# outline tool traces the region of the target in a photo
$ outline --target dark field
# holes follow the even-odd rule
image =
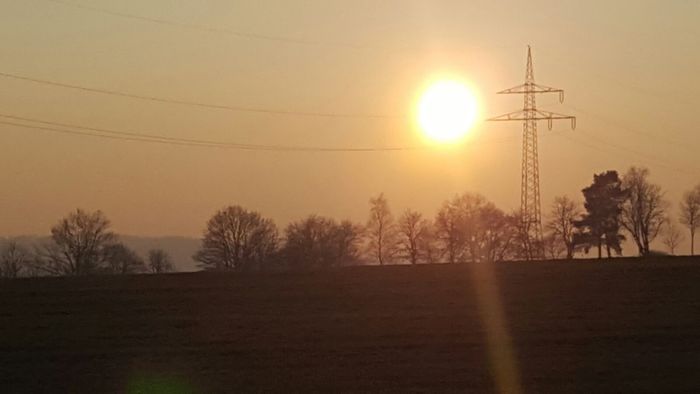
[[[652,262],[635,261],[477,265],[362,267],[312,273],[241,275],[186,274],[115,278],[49,279],[0,282],[0,393],[47,392],[197,392],[307,392],[311,391],[462,392],[524,391],[533,393],[596,392],[700,392],[700,261],[679,258]]]

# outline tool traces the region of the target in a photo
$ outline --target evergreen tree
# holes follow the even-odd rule
[[[627,199],[627,193],[623,188],[621,179],[616,171],[608,171],[594,176],[594,180],[592,184],[582,190],[585,201],[584,206],[586,210],[581,219],[574,222],[577,232],[575,239],[575,243],[582,246],[587,251],[594,247],[598,249],[598,258],[602,258],[603,247],[607,252],[607,256],[611,257],[613,251],[619,255],[622,251],[622,242],[626,238],[620,233],[621,227],[620,219],[623,209],[623,205]]]

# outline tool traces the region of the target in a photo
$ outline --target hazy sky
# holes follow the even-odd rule
[[[130,14],[245,33],[313,42],[309,44],[246,38],[221,31],[206,31],[117,17],[46,0],[3,0],[0,20],[2,72],[73,84],[191,101],[312,112],[367,113],[397,116],[390,119],[341,119],[247,113],[173,105],[83,92],[0,77],[0,114],[169,136],[257,144],[351,147],[415,146],[426,144],[414,123],[417,94],[433,79],[446,75],[466,81],[479,95],[481,118],[523,108],[521,96],[496,96],[494,92],[523,83],[527,43],[533,46],[536,81],[566,90],[566,103],[559,105],[556,97],[538,96],[541,108],[578,115],[578,129],[570,132],[568,123],[557,124],[552,132],[540,123],[540,172],[544,211],[555,195],[567,194],[580,199],[580,189],[591,183],[593,172],[644,164],[667,192],[675,213],[680,194],[700,182],[699,143],[696,91],[700,90],[700,1],[494,1],[358,0],[348,1],[122,0],[74,0],[82,4]],[[478,124],[464,145],[403,152],[330,153],[258,152],[163,145],[66,135],[0,125],[0,235],[45,234],[53,223],[73,208],[103,209],[121,234],[199,236],[212,212],[228,204],[239,204],[273,217],[280,226],[312,213],[365,221],[368,197],[384,191],[397,214],[410,206],[432,216],[444,200],[466,191],[481,193],[505,210],[519,208],[521,124]]]

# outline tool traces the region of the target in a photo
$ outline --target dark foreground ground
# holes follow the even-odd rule
[[[156,393],[371,391],[396,392],[492,392],[501,389],[534,393],[665,392],[700,392],[700,261],[670,259],[656,262],[619,261],[615,263],[513,263],[493,265],[460,265],[371,267],[340,269],[328,272],[258,275],[188,274],[113,278],[49,279],[0,282],[0,393],[50,392],[97,393],[113,392]]]

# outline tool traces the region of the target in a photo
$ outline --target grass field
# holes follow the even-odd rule
[[[387,392],[494,392],[500,389],[533,393],[668,392],[700,392],[700,260],[663,258],[656,261],[617,260],[610,262],[560,262],[370,267],[346,268],[323,272],[249,275],[179,274],[160,276],[57,278],[0,282],[0,393],[48,392],[98,393],[115,392],[233,393],[238,392],[382,391]]]

